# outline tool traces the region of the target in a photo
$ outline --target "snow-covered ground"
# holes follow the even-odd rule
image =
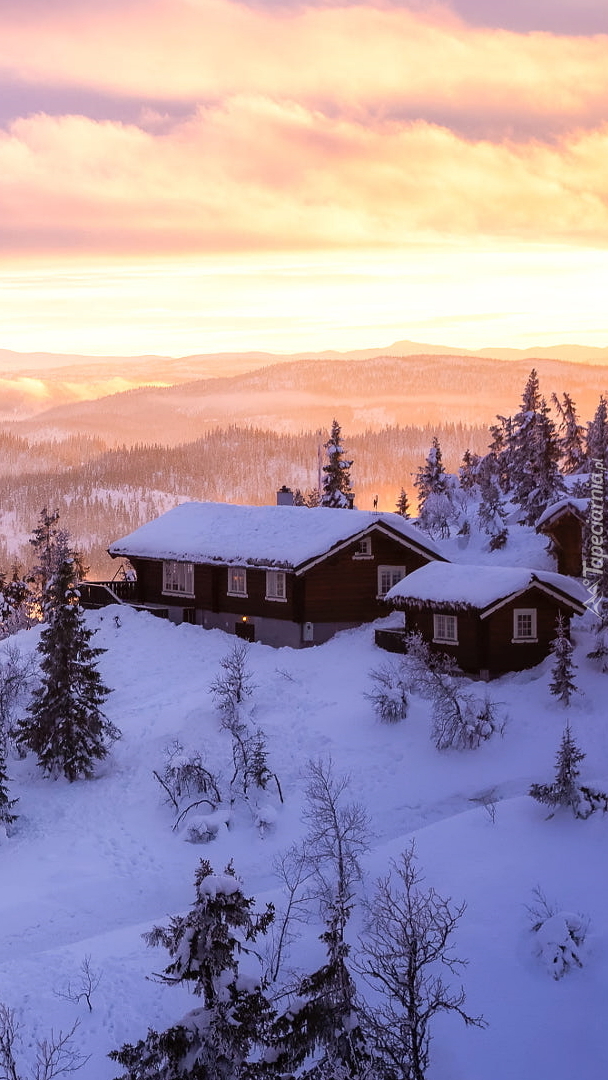
[[[9,759],[10,790],[19,800],[13,834],[0,844],[0,1000],[15,1009],[25,1037],[20,1052],[24,1068],[33,1060],[35,1039],[80,1022],[76,1040],[90,1059],[79,1074],[84,1080],[109,1080],[121,1070],[106,1057],[109,1051],[177,1021],[193,1003],[182,989],[163,986],[149,978],[167,965],[166,953],[146,947],[141,934],[191,906],[196,863],[204,856],[220,872],[231,859],[248,895],[282,904],[272,859],[301,835],[305,763],[332,757],[337,775],[349,773],[351,797],[367,807],[373,832],[362,891],[372,894],[374,882],[413,839],[427,884],[467,906],[455,937],[456,955],[469,961],[463,976],[469,1014],[484,1014],[487,1029],[466,1028],[456,1017],[440,1017],[433,1028],[431,1080],[604,1080],[608,1073],[608,910],[606,906],[608,819],[599,813],[584,821],[562,812],[547,820],[547,809],[526,795],[531,783],[552,781],[555,755],[566,720],[585,755],[580,779],[608,789],[607,679],[589,661],[591,615],[573,621],[577,684],[584,690],[566,711],[549,692],[551,659],[535,669],[490,683],[492,700],[502,702],[510,718],[504,732],[472,752],[436,751],[429,737],[430,704],[413,694],[407,719],[395,725],[380,724],[364,694],[370,687],[369,671],[389,658],[373,645],[373,626],[345,632],[324,645],[300,651],[251,645],[247,661],[253,676],[255,720],[268,736],[269,764],[279,777],[286,800],[282,806],[270,789],[266,800],[277,817],[273,828],[261,835],[246,807],[236,807],[231,821],[208,846],[193,845],[172,828],[174,816],[152,771],[162,769],[165,749],[176,739],[229,780],[231,761],[229,735],[222,730],[209,687],[235,640],[220,632],[169,623],[126,608],[110,608],[86,617],[98,631],[94,643],[106,649],[99,662],[104,681],[113,688],[105,712],[123,733],[92,782],[42,779],[33,757]],[[535,954],[528,910],[537,886],[557,909],[581,914],[589,920],[583,965],[556,982]],[[292,949],[290,964],[308,970],[322,961],[318,925],[308,925]],[[100,979],[91,1006],[66,1000],[67,988],[78,989],[84,958]],[[36,628],[15,638],[22,650],[35,649],[39,632]],[[476,800],[489,793],[496,806],[494,815]],[[355,947],[360,918],[356,912],[350,929]]]

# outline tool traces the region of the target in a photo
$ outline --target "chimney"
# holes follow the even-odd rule
[[[277,506],[294,506],[294,498],[292,490],[285,485],[283,485],[277,492],[276,498]]]

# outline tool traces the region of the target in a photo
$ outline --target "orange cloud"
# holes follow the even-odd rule
[[[510,237],[539,242],[559,240],[593,245],[608,241],[608,128],[569,135],[552,144],[465,140],[450,130],[423,122],[377,121],[374,125],[328,116],[298,104],[279,102],[260,96],[236,96],[219,105],[199,109],[196,115],[163,133],[146,132],[133,125],[40,115],[15,121],[7,133],[0,133],[0,221],[4,250],[91,251],[110,253],[196,252],[230,250],[376,246],[391,247],[445,237]]]

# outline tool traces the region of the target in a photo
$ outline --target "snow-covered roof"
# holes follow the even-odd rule
[[[112,556],[130,556],[201,563],[218,562],[225,564],[291,568],[299,568],[375,526],[387,529],[410,545],[425,551],[432,557],[443,559],[434,542],[407,520],[395,513],[337,509],[324,507],[308,508],[289,506],[252,506],[207,502],[188,502],[176,507],[111,544],[109,551]]]
[[[435,603],[483,610],[534,585],[539,585],[552,593],[561,595],[573,601],[575,606],[584,606],[589,597],[583,586],[572,578],[553,572],[522,567],[510,567],[433,562],[411,573],[390,589],[385,599],[396,606],[402,606],[409,601],[425,604]]]
[[[537,529],[539,529],[550,520],[560,516],[568,509],[572,510],[579,518],[584,519],[588,511],[588,504],[589,500],[585,498],[566,497],[554,503],[550,504],[540,516],[537,522]]]

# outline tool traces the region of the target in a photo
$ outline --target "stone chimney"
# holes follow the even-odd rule
[[[293,491],[284,484],[277,492],[276,498],[277,506],[285,505],[294,506],[294,500]]]

